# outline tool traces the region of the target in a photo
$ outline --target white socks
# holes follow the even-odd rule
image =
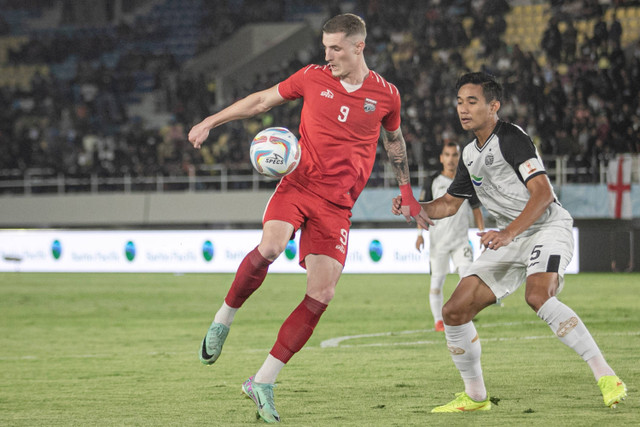
[[[536,314],[548,324],[556,336],[566,345],[571,348],[583,358],[588,364],[592,370],[597,382],[602,375],[615,375],[614,371],[612,370],[604,359],[597,345],[591,335],[582,321],[573,310],[561,302],[555,297],[550,297],[542,306]]]
[[[480,360],[481,354],[481,347],[478,335],[472,321],[465,324],[457,326],[450,326],[445,324],[445,335],[450,353],[453,361],[460,373],[465,385],[465,393],[472,399],[476,401],[484,401],[487,397],[486,390],[483,379]]]
[[[593,338],[582,321],[575,312],[556,298],[552,297],[544,303],[536,314],[547,323],[558,338],[582,357],[592,370],[596,381],[601,377],[607,375],[615,375],[615,373],[606,362]],[[487,396],[482,374],[482,370],[480,362],[481,352],[481,346],[473,321],[462,325],[456,326],[445,325],[445,335],[450,353],[453,361],[460,373],[465,385],[465,391],[470,398],[477,401],[485,400]]]
[[[270,354],[269,354],[266,359],[262,366],[255,375],[254,380],[257,383],[264,383],[275,384],[276,379],[280,371],[285,365],[285,363],[277,359]]]
[[[229,306],[224,302],[223,302],[222,306],[215,315],[214,322],[223,324],[229,328],[238,309],[237,308],[233,308]]]
[[[253,380],[258,383],[267,383],[274,384],[277,377],[280,371],[284,366],[285,364],[271,355],[269,354],[263,365],[256,374]],[[229,327],[233,321],[235,315],[238,309],[229,306],[223,302],[222,306],[215,315],[214,320],[217,323],[221,323]]]
[[[430,287],[429,300],[431,311],[435,322],[443,320],[442,316],[443,296],[442,292],[443,286],[447,275],[431,275],[430,283]]]
[[[274,384],[279,373],[285,364],[281,361],[269,354],[263,365],[258,371],[253,380],[258,383],[267,383]],[[215,315],[214,320],[217,323],[221,323],[229,327],[233,321],[235,315],[238,309],[229,306],[223,302],[222,306]]]

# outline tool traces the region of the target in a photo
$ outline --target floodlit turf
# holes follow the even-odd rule
[[[490,412],[461,414],[430,414],[431,409],[452,399],[455,392],[463,391],[462,383],[445,346],[443,334],[434,332],[427,301],[427,275],[346,275],[340,280],[336,296],[305,349],[298,353],[282,371],[275,392],[275,403],[285,425],[359,426],[466,425],[622,426],[637,425],[639,417],[640,274],[584,274],[567,276],[565,291],[559,296],[583,318],[610,363],[629,387],[629,398],[615,410],[606,408],[588,366],[574,353],[559,342],[523,301],[523,289],[505,300],[504,307],[490,307],[476,317],[476,325],[482,341],[484,373],[489,393],[500,401]],[[304,296],[304,275],[272,275],[238,313],[221,357],[214,366],[201,365],[197,355],[198,347],[231,281],[232,275],[98,274],[38,274],[0,273],[0,426],[144,425],[250,425],[255,423],[255,405],[241,394],[241,383],[259,368],[274,341],[280,324]],[[448,296],[456,282],[450,275],[444,291]]]

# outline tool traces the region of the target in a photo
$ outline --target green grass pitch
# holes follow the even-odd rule
[[[459,414],[430,414],[432,407],[451,401],[454,393],[464,389],[446,348],[444,334],[434,332],[427,300],[428,275],[343,275],[335,297],[310,340],[280,373],[274,397],[283,424],[299,426],[548,425],[580,426],[637,425],[640,418],[638,384],[640,380],[640,274],[584,274],[566,276],[566,287],[559,297],[581,315],[607,359],[629,387],[629,397],[615,411],[605,407],[588,365],[555,338],[546,325],[525,305],[522,288],[504,301],[504,307],[491,306],[475,318],[482,342],[484,375],[489,393],[500,401],[490,412]],[[237,314],[221,357],[213,367],[200,364],[196,351],[233,278],[228,274],[48,274],[0,273],[0,426],[130,425],[135,426],[254,425],[255,405],[241,394],[241,383],[260,367],[275,339],[280,324],[302,299],[305,287],[304,275],[269,274],[264,284]],[[458,276],[448,276],[444,295],[449,296]]]

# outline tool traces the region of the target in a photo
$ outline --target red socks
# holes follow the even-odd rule
[[[306,295],[304,299],[285,321],[281,327],[275,344],[270,353],[275,358],[285,363],[297,352],[301,349],[311,336],[320,318],[328,306]],[[256,247],[244,258],[239,267],[230,289],[225,299],[225,303],[232,308],[240,308],[253,292],[258,289],[263,282],[271,262],[262,256]]]
[[[226,304],[233,308],[240,308],[253,292],[259,288],[263,282],[271,262],[262,256],[256,247],[245,256],[238,269],[230,289],[225,299]]]
[[[306,295],[304,299],[285,321],[281,327],[278,335],[277,340],[270,353],[274,357],[286,364],[292,356],[301,349],[311,336],[316,325],[327,307],[327,304],[324,304]]]

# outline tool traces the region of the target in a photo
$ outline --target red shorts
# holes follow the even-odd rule
[[[351,209],[338,206],[311,192],[291,182],[281,181],[268,203],[263,216],[263,224],[270,220],[278,220],[287,222],[293,225],[295,231],[301,229],[300,240],[299,263],[305,269],[305,257],[310,254],[317,254],[326,255],[338,261],[344,266],[348,244],[348,235],[351,223]]]

